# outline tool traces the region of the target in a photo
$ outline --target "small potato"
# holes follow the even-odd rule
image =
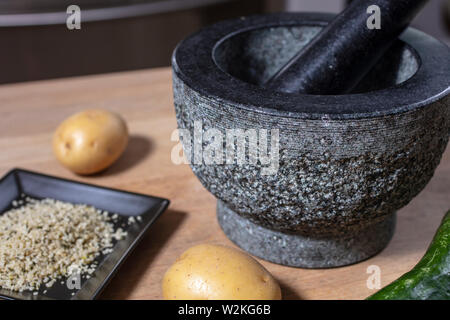
[[[194,300],[281,300],[281,291],[279,285],[269,272],[259,263],[249,255],[235,249],[219,245],[201,244],[193,247],[184,252],[168,270],[163,279],[162,286],[164,298],[170,300],[188,299]]]
[[[86,110],[72,116],[67,119],[59,126],[54,134],[53,141],[53,150],[56,157],[65,167],[76,173],[86,175],[96,173],[103,170],[108,167],[118,159],[125,149],[128,142],[128,130],[125,121],[117,114],[104,110]]]

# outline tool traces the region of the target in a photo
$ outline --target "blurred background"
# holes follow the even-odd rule
[[[246,15],[285,11],[310,11],[339,12],[348,4],[349,0],[176,0],[0,0],[0,37],[2,41],[2,48],[0,52],[0,83],[7,83],[130,70],[166,66],[170,65],[170,56],[176,44],[186,36],[202,27],[221,20]],[[413,25],[450,45],[450,0],[430,0],[427,6],[415,20]],[[70,30],[66,27],[67,7],[74,4],[81,8],[81,30]]]

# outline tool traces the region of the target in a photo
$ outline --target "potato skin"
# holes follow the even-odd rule
[[[168,270],[164,276],[162,283],[163,295],[164,299],[171,300],[187,299],[193,300],[281,300],[281,291],[279,285],[270,273],[257,261],[247,254],[235,249],[218,245],[202,244],[193,247],[184,252]]]
[[[128,130],[125,121],[117,114],[105,110],[95,109],[80,112],[68,118],[60,124],[53,136],[53,150],[56,157],[62,164],[70,170],[78,174],[87,175],[96,173],[105,169],[117,160],[126,148],[128,141]]]

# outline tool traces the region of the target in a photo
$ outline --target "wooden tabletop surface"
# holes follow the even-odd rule
[[[177,144],[170,138],[176,124],[173,104],[170,68],[149,70],[7,85],[0,86],[0,174],[4,175],[13,168],[18,167],[80,181],[168,198],[172,201],[170,207],[151,228],[102,294],[102,299],[161,299],[161,280],[164,273],[180,254],[189,247],[202,243],[213,243],[235,246],[225,236],[217,223],[215,213],[216,199],[204,189],[187,165],[176,165],[171,162],[171,150]],[[280,282],[284,299],[363,299],[375,291],[368,288],[366,282],[369,276],[366,269],[371,265],[380,266],[382,287],[412,268],[424,253],[445,211],[450,208],[450,148],[448,148],[430,183],[409,205],[399,211],[397,229],[393,239],[383,252],[368,260],[351,266],[321,270],[309,270],[286,267],[259,260]],[[116,164],[101,174],[89,177],[80,177],[66,170],[54,158],[51,147],[52,133],[60,122],[71,114],[87,108],[104,108],[120,113],[126,120],[129,126],[131,138],[128,148]]]

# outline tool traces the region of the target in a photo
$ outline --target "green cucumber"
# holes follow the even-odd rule
[[[450,211],[447,212],[426,253],[416,266],[410,271],[398,279],[366,299],[371,300],[450,300]]]

